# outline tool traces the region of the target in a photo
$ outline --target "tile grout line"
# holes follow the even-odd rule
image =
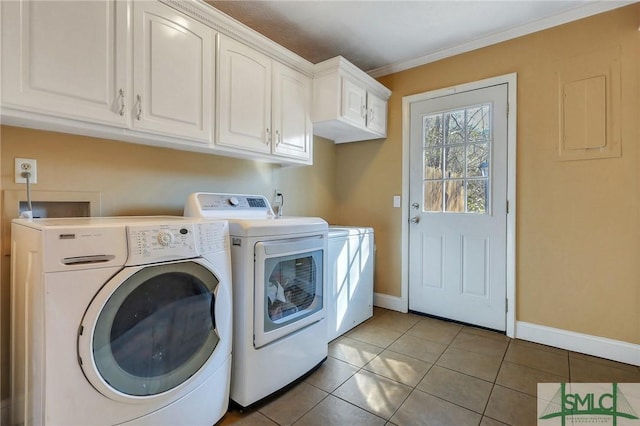
[[[491,397],[493,394],[497,384],[497,380],[506,358],[506,356],[512,343],[514,339],[510,338],[509,337],[509,341],[507,347],[506,347],[501,360],[500,365],[492,383],[492,387],[483,410],[482,417],[488,416],[486,414],[487,409],[491,400]]]

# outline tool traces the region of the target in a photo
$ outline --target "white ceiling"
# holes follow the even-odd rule
[[[340,55],[375,77],[384,75],[503,41],[626,5],[635,1],[551,0],[510,0],[505,1],[471,0],[395,0],[333,0],[206,0],[213,6],[313,63]]]

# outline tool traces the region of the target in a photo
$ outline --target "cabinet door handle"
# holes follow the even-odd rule
[[[118,112],[118,113],[120,116],[124,116],[125,102],[125,97],[123,89],[119,89],[120,108]]]
[[[275,134],[276,138],[275,136],[276,146],[278,146],[281,142],[281,138],[280,134],[278,130],[276,130]]]
[[[138,94],[136,97],[137,113],[136,117],[139,122],[141,119],[142,112],[142,108],[141,95]]]
[[[271,132],[269,128],[267,128],[266,131],[266,143],[267,145],[271,143]]]

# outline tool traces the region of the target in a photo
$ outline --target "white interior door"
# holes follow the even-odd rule
[[[410,110],[410,150],[409,301],[409,309],[428,314],[504,331],[506,326],[507,151],[507,83],[435,98],[412,103]]]

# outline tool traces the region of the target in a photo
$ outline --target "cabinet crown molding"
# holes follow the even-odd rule
[[[158,0],[161,2],[180,11],[190,17],[210,27],[215,30],[266,54],[268,56],[304,74],[309,77],[313,77],[314,65],[308,61],[252,29],[201,0]]]
[[[368,90],[374,93],[383,99],[388,100],[392,92],[382,84],[354,65],[342,56],[337,56],[319,63],[314,66],[314,78],[322,77],[322,76],[333,73],[337,70],[342,74],[346,75],[351,79],[361,82]]]

